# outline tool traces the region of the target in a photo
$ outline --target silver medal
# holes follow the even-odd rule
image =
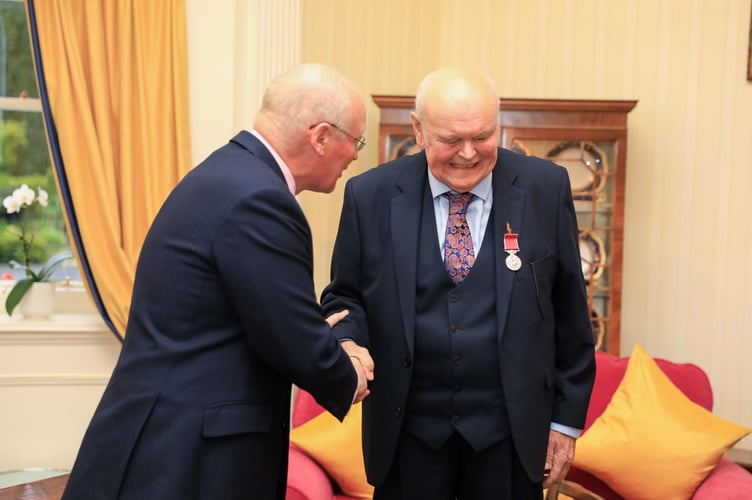
[[[505,261],[507,268],[513,271],[518,271],[521,267],[522,263],[520,258],[514,253],[510,253]]]

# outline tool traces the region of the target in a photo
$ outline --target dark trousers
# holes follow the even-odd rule
[[[375,488],[374,500],[543,500],[542,484],[531,482],[518,460],[510,437],[480,452],[475,452],[457,432],[439,450],[434,450],[408,433],[403,432],[400,439],[395,460],[385,482]]]

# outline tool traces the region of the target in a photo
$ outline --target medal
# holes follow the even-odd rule
[[[522,263],[519,257],[513,253],[510,253],[507,257],[505,261],[507,268],[513,271],[518,271],[521,267]]]
[[[504,250],[509,254],[505,261],[507,268],[512,271],[518,271],[522,265],[521,259],[516,255],[519,250],[518,240],[518,236],[516,233],[512,233],[510,224],[507,221],[506,228],[506,233],[504,236]]]

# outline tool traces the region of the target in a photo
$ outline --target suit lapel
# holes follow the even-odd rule
[[[391,206],[391,225],[392,249],[394,257],[398,296],[406,339],[410,355],[413,356],[414,340],[415,310],[415,296],[417,273],[417,255],[419,244],[421,209],[426,181],[426,172],[427,166],[424,154],[416,154],[416,160],[406,165],[403,172],[398,181],[399,194],[392,199]]]
[[[499,159],[492,178],[493,190],[493,235],[497,248],[495,260],[497,291],[497,303],[496,308],[497,312],[498,336],[500,342],[504,330],[514,279],[517,274],[506,267],[505,260],[508,254],[504,252],[503,241],[507,222],[510,225],[512,232],[520,234],[520,245],[524,244],[524,234],[522,230],[522,217],[524,206],[525,195],[524,191],[512,185],[517,177],[513,167],[502,165]]]

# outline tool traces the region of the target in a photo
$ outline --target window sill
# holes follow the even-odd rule
[[[47,334],[72,333],[79,334],[87,337],[104,333],[112,334],[99,314],[89,294],[80,282],[58,283],[55,294],[55,311],[49,318],[25,318],[15,311],[11,317],[5,313],[4,308],[0,316],[0,333],[5,341],[10,340],[8,336],[15,333],[24,335],[27,342],[29,334],[37,334],[43,336]],[[0,291],[0,304],[4,305],[5,299],[10,287],[5,286]],[[67,339],[76,340],[70,336],[66,336]]]
[[[18,333],[26,337],[30,334],[50,334],[71,332],[77,332],[87,336],[93,334],[112,333],[98,314],[60,314],[56,313],[47,318],[40,318],[28,319],[16,316],[10,317],[6,315],[0,317],[0,334],[7,340],[6,334]]]

